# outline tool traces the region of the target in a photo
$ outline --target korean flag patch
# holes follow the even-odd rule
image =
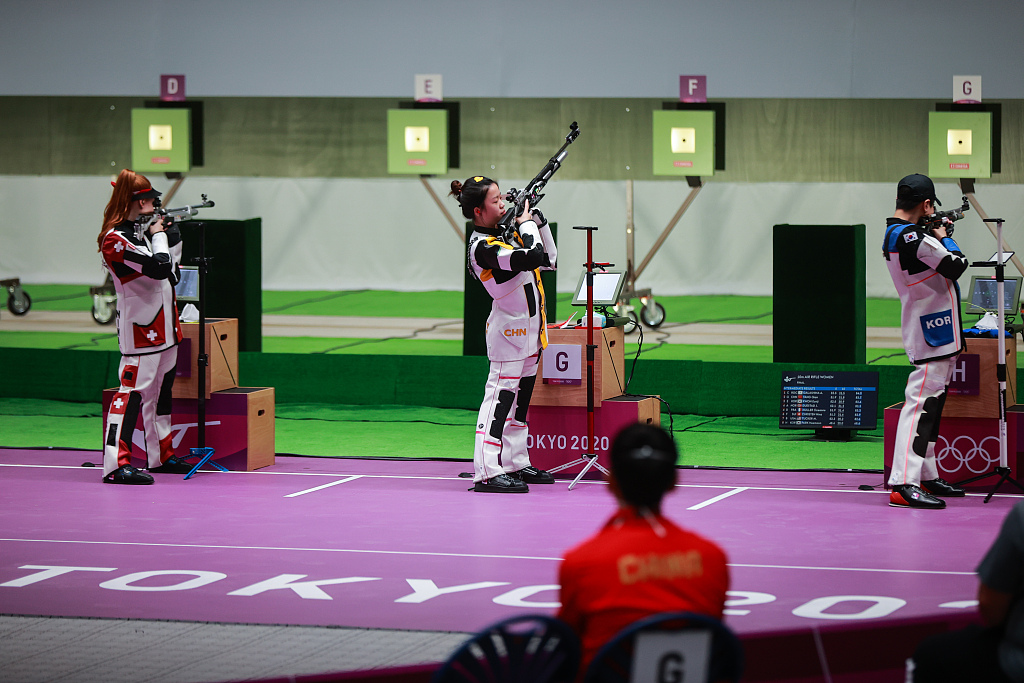
[[[908,232],[903,235],[903,237],[906,243],[910,243],[911,242],[916,241],[920,238],[917,233],[912,231],[913,232]]]

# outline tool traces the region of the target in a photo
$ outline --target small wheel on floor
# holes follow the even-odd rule
[[[97,324],[104,325],[111,324],[115,317],[115,307],[114,302],[101,295],[98,295],[94,297],[94,302],[91,311],[92,317]]]
[[[7,307],[12,314],[20,316],[26,314],[31,307],[31,297],[25,292],[19,290],[17,294],[13,293],[9,295],[7,302]]]
[[[645,305],[640,310],[640,318],[644,324],[653,329],[657,328],[665,321],[666,315],[664,307],[657,302],[653,302],[651,307]],[[652,312],[651,308],[655,309]]]

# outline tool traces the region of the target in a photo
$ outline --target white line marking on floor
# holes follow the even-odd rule
[[[738,487],[714,497],[696,505],[692,506],[686,509],[691,511],[698,510],[724,499],[744,491],[748,490],[748,487]]]
[[[94,541],[58,539],[28,539],[0,538],[0,542],[48,543],[153,547],[176,548],[193,548],[227,550],[252,550],[342,553],[394,555],[429,556],[483,559],[561,561],[559,557],[510,556],[500,555],[416,551],[403,551],[327,548],[293,547],[217,545],[209,544],[184,544],[162,543]]]
[[[745,490],[756,491],[822,493],[881,494],[889,495],[889,491],[883,489],[864,491],[854,488],[813,488],[789,486],[746,486]],[[253,471],[237,471],[221,472],[214,470],[199,470],[203,473],[226,475],[298,476],[336,477],[345,475],[339,472],[286,472],[257,470]],[[449,481],[459,479],[467,480],[457,475],[445,476],[366,474],[360,474],[365,478],[390,479],[434,480]],[[82,470],[98,470],[102,468],[84,468],[80,466],[72,466],[8,463],[0,463],[0,467],[40,468]],[[677,484],[676,488],[734,489],[736,485],[722,484]],[[994,498],[1020,499],[1024,498],[1023,494],[994,493]],[[602,480],[591,480],[583,479],[578,483],[607,486],[607,482]],[[986,497],[988,493],[967,493],[968,497]],[[560,482],[568,483],[569,480],[557,480],[556,484]]]
[[[43,543],[146,547],[215,549],[220,550],[240,550],[314,552],[444,557],[508,560],[529,560],[551,562],[561,562],[561,557],[515,556],[483,554],[355,549],[295,547],[218,545],[210,544],[186,544],[139,542],[77,540],[60,539],[0,538],[0,542]],[[729,563],[728,567],[737,568],[865,572],[906,574],[965,576],[976,576],[974,571],[955,572],[949,571],[877,568],[797,566],[747,564]]]
[[[301,491],[285,495],[286,498],[291,498],[328,488],[361,478],[364,475],[352,475],[345,478],[315,487]]]
[[[973,571],[958,572],[954,571],[926,570],[881,568],[835,567],[771,565],[751,564],[736,564],[730,563],[729,567],[764,569],[805,570],[824,571],[874,572],[906,574],[947,575],[956,576],[973,576],[977,573]]]

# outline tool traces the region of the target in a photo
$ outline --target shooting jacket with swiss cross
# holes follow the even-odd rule
[[[966,343],[963,335],[960,308],[960,292],[956,280],[965,272],[969,262],[952,238],[946,237],[940,241],[919,226],[896,218],[888,218],[882,253],[902,304],[902,334],[905,350],[912,363],[919,364],[956,355],[966,348]]]
[[[180,280],[179,266],[182,248],[180,234],[176,225],[150,236],[138,234],[134,222],[124,221],[108,232],[103,240],[101,250],[105,266],[111,274],[117,297],[116,313],[119,347],[122,355],[146,355],[160,352],[176,345],[182,340],[173,286]]]
[[[469,267],[493,300],[485,334],[488,358],[493,361],[523,360],[535,354],[547,345],[544,290],[540,278],[540,270],[554,270],[556,258],[555,246],[547,223],[539,228],[534,221],[527,220],[517,228],[522,239],[522,245],[513,245],[502,241],[501,230],[475,226],[468,245]]]

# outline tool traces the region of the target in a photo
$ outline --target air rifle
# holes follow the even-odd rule
[[[947,236],[952,237],[954,229],[952,223],[963,218],[965,212],[970,209],[970,204],[965,194],[962,199],[963,203],[961,207],[934,213],[921,218],[918,225],[930,233],[931,230],[936,229],[945,225]]]
[[[570,132],[565,138],[565,142],[562,146],[537,175],[527,185],[523,190],[510,189],[506,195],[506,202],[512,204],[497,224],[502,230],[505,241],[510,243],[514,238],[516,224],[514,219],[522,213],[527,200],[531,208],[535,207],[544,196],[541,192],[549,180],[560,167],[568,153],[567,147],[579,136],[579,125],[575,121],[570,124]]]
[[[199,209],[215,207],[215,203],[207,198],[206,194],[201,194],[202,203],[171,209],[160,208],[159,199],[154,200],[155,209],[153,214],[148,216],[141,216],[137,224],[137,232],[145,233],[158,222],[163,221],[167,224],[183,220],[188,220],[198,214]]]

